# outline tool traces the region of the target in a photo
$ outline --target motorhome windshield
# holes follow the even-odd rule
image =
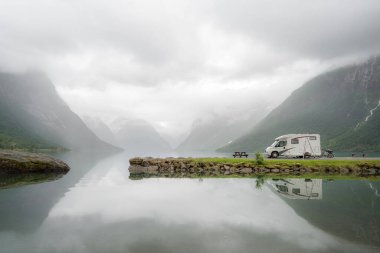
[[[279,141],[276,145],[275,147],[285,147],[287,145],[287,141],[285,140],[279,140]]]
[[[276,145],[279,141],[277,139],[275,142],[271,144],[271,147],[275,147]]]

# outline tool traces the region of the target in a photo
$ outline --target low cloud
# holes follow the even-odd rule
[[[375,0],[348,0],[343,2],[336,0],[308,1],[300,0],[270,1],[219,0],[199,1],[181,0],[145,1],[35,0],[2,0],[0,4],[0,67],[1,71],[20,72],[30,69],[40,69],[49,75],[66,101],[77,114],[99,116],[106,121],[125,115],[136,115],[149,121],[165,135],[182,135],[189,130],[194,120],[209,112],[225,114],[230,110],[246,110],[256,105],[252,101],[266,101],[270,107],[274,107],[283,101],[292,91],[314,75],[341,65],[361,60],[380,52],[380,2]]]

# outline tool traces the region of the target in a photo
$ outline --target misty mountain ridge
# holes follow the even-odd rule
[[[247,134],[218,150],[224,152],[228,152],[240,150],[251,151],[262,151],[273,142],[274,138],[281,135],[291,133],[320,133],[323,147],[331,148],[338,151],[380,152],[380,57],[374,57],[363,63],[346,66],[319,75],[307,82],[303,86],[296,90],[280,105],[275,109]]]
[[[256,123],[266,114],[265,103],[260,103],[248,112],[244,107],[238,115],[228,115],[206,114],[194,122],[192,129],[187,138],[178,146],[177,151],[210,151],[220,147],[219,151],[261,151],[272,142],[275,137],[288,133],[316,132],[321,134],[323,146],[341,151],[380,151],[380,57],[374,57],[363,63],[346,66],[318,75],[293,92],[281,105],[276,108],[257,124]],[[114,149],[107,142],[131,150],[145,152],[162,152],[173,151],[170,146],[151,124],[144,120],[133,118],[118,118],[109,127],[99,119],[84,117],[85,124],[68,106],[57,93],[53,84],[44,74],[37,72],[29,72],[21,74],[0,73],[0,148],[53,148],[84,149],[92,147],[97,148]]]
[[[81,149],[115,150],[115,147],[98,139],[76,114],[70,109],[57,93],[53,84],[43,73],[37,72],[29,72],[22,74],[0,73],[0,148],[17,148],[40,149],[52,148]]]
[[[114,134],[116,140],[116,144],[121,147],[128,151],[131,151],[145,153],[163,153],[171,151],[172,149],[168,143],[161,136],[153,126],[145,120],[141,119],[133,118],[118,118],[111,123],[110,127]]]
[[[247,108],[242,108],[239,113],[228,115],[223,115],[213,114],[206,118],[199,118],[194,121],[192,128],[187,138],[175,149],[180,152],[192,151],[196,151],[200,152],[205,151],[213,151],[217,148],[228,144],[240,136],[248,132],[257,122],[263,118],[268,111],[265,101],[257,104],[254,110],[247,111]]]
[[[115,146],[118,146],[118,143],[114,133],[106,123],[99,118],[87,116],[82,116],[82,119],[88,128],[100,139]]]

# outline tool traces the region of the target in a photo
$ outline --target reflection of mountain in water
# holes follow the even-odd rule
[[[16,231],[23,232],[32,231],[38,228],[43,221],[48,215],[52,207],[62,198],[69,188],[75,185],[87,172],[93,168],[97,161],[101,159],[98,154],[95,155],[79,153],[71,153],[61,154],[59,158],[69,164],[71,168],[70,172],[57,181],[31,185],[15,188],[0,190],[0,231]]]
[[[285,202],[294,209],[297,214],[302,217],[315,226],[327,232],[350,241],[373,245],[380,246],[380,197],[377,193],[380,188],[380,182],[352,181],[323,181],[323,198],[318,201],[304,201],[297,199],[287,198],[280,194]]]
[[[322,199],[322,179],[300,179],[279,179],[277,180],[273,179],[271,183],[270,183],[279,194],[284,197],[291,199],[308,199],[306,200],[315,199]]]

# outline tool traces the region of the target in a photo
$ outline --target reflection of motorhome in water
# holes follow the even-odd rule
[[[274,143],[265,150],[265,154],[269,157],[276,158],[280,156],[289,157],[317,157],[321,156],[320,134],[286,134],[288,135],[283,135],[276,138]]]
[[[322,199],[322,179],[281,179],[277,180],[274,180],[270,183],[279,194],[287,198],[292,199]]]

